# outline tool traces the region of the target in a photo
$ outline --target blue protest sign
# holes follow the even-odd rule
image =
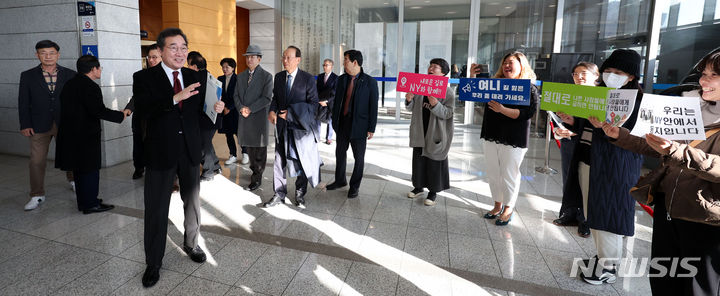
[[[493,100],[503,104],[518,105],[530,105],[530,100],[531,80],[527,79],[509,79],[487,78],[461,78],[458,86],[459,90],[459,99],[468,101],[487,102]]]

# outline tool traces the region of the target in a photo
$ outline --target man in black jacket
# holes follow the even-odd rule
[[[159,272],[164,254],[166,242],[169,206],[172,187],[175,176],[179,179],[180,194],[184,204],[184,226],[185,232],[183,249],[194,262],[202,262],[206,261],[206,256],[198,244],[200,220],[199,179],[201,146],[199,125],[202,116],[206,116],[203,110],[205,88],[198,81],[197,72],[183,67],[186,61],[188,52],[187,38],[181,30],[176,28],[168,28],[159,33],[157,42],[161,49],[162,62],[157,66],[136,73],[133,77],[133,95],[136,100],[136,114],[146,121],[147,125],[145,144],[146,168],[144,194],[144,243],[147,267],[142,279],[143,286],[148,287],[155,285],[159,279]],[[221,112],[225,105],[219,100],[214,107],[216,112]]]
[[[19,85],[18,108],[21,134],[29,138],[30,142],[30,161],[29,165],[30,179],[30,199],[23,209],[27,211],[37,208],[45,199],[44,181],[48,151],[52,138],[57,135],[57,128],[60,118],[60,103],[59,97],[65,83],[76,75],[75,71],[68,69],[57,64],[60,54],[60,48],[55,42],[48,40],[42,40],[35,45],[36,55],[41,64],[29,70],[22,72]],[[75,185],[71,171],[67,173],[67,179],[73,189]]]
[[[350,182],[350,187],[348,193],[348,198],[356,198],[359,194],[359,189],[364,169],[364,158],[367,140],[372,138],[376,128],[378,107],[378,89],[376,80],[362,71],[363,58],[361,52],[356,50],[349,50],[344,53],[344,64],[345,73],[338,78],[336,94],[337,98],[333,107],[332,124],[337,134],[336,159],[335,181],[327,186],[326,190],[333,190],[347,185],[346,173],[347,149],[351,145],[355,162]]]
[[[325,112],[331,116],[336,88],[337,75],[332,72],[334,62],[330,59],[325,59],[323,62],[323,73],[318,74],[316,82],[320,107],[318,116],[322,116],[326,114]],[[333,129],[332,128],[332,122],[331,118],[327,118],[327,131],[325,141],[328,145],[332,144]],[[319,119],[318,124],[318,130],[320,130],[321,122]]]
[[[100,87],[93,80],[100,79],[102,70],[96,57],[89,55],[84,55],[78,59],[76,64],[79,74],[67,82],[60,96],[61,110],[60,123],[58,130],[55,166],[66,171],[72,171],[76,182],[76,194],[78,209],[86,214],[111,210],[114,206],[104,204],[98,199],[99,181],[99,171],[101,164],[101,119],[118,123],[122,122],[125,117],[123,112],[111,110],[105,107]]]
[[[221,173],[221,167],[213,145],[212,140],[222,121],[222,117],[218,115],[214,124],[208,116],[201,116],[200,121],[201,145],[201,162],[202,170],[200,180],[203,181],[209,181],[213,180],[215,174]],[[188,55],[188,68],[198,72],[198,77],[200,84],[207,87],[207,63],[204,57],[197,51],[191,51]],[[206,94],[202,93],[203,97]]]

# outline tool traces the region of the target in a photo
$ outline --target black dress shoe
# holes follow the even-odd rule
[[[88,214],[102,212],[110,210],[114,208],[114,207],[115,206],[111,205],[100,203],[100,204],[94,207],[86,209],[83,210],[83,214]]]
[[[267,208],[275,206],[279,204],[284,204],[285,202],[285,198],[280,196],[276,194],[268,201],[263,204],[263,207]]]
[[[305,204],[304,195],[306,194],[306,190],[298,190],[296,191],[295,204],[296,206],[302,209],[305,209]]]
[[[584,238],[586,238],[590,236],[590,229],[587,224],[587,222],[583,222],[578,225],[578,235]]]
[[[251,182],[248,187],[249,192],[250,191],[253,191],[257,189],[261,186],[261,182]]]
[[[142,178],[144,173],[144,169],[136,169],[133,174],[132,177],[132,179],[138,179]]]
[[[354,198],[358,197],[359,193],[359,189],[355,188],[350,188],[348,192],[347,198]]]
[[[216,174],[222,175],[220,174],[222,174],[222,170],[223,169],[219,168],[214,171]]]
[[[212,181],[214,178],[214,176],[201,176],[200,180],[201,182]]]
[[[553,220],[553,224],[559,226],[574,226],[578,225],[578,221],[574,217],[570,217],[570,215],[561,215],[561,217],[557,219]]]
[[[328,184],[326,187],[327,190],[334,190],[343,187],[347,185],[347,183],[342,183],[335,182]]]
[[[198,246],[191,248],[187,246],[183,246],[183,249],[188,256],[189,256],[191,260],[198,263],[202,263],[206,261],[206,256],[203,250]]]
[[[159,278],[159,273],[160,267],[158,266],[152,266],[148,265],[144,273],[142,278],[142,282],[143,286],[147,288],[153,286],[158,282]]]

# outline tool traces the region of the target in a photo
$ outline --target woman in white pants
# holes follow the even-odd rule
[[[538,90],[533,84],[530,93],[530,106],[504,105],[494,101],[488,102],[485,107],[481,133],[484,149],[486,165],[485,169],[491,193],[494,200],[494,208],[483,216],[488,219],[496,219],[495,224],[501,226],[507,225],[511,220],[518,194],[521,180],[520,166],[527,151],[527,146],[529,139],[530,120],[536,111],[539,99]],[[534,80],[536,76],[524,54],[520,52],[513,52],[504,56],[501,66],[497,71],[493,78],[528,79]]]

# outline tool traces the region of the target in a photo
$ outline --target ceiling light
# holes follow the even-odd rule
[[[455,14],[458,12],[454,11],[450,11],[446,12],[446,14]]]
[[[489,3],[489,5],[497,5],[501,3],[498,2],[493,2]]]
[[[549,4],[551,5],[548,5],[548,7],[554,7],[557,5],[553,4]]]
[[[409,7],[409,9],[420,9],[423,7],[421,6],[413,6]]]
[[[513,7],[509,6],[506,6],[505,9],[510,9]]]

